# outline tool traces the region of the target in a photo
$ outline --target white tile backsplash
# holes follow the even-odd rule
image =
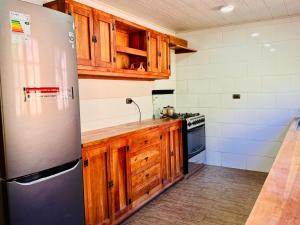
[[[179,108],[184,111],[200,112],[206,115],[207,148],[206,155],[207,164],[268,172],[281,144],[289,123],[293,117],[300,114],[300,17],[291,18],[204,30],[182,33],[178,35],[188,40],[191,47],[198,49],[197,53],[177,56],[177,101]],[[260,37],[256,38],[250,37],[252,32],[260,32]],[[232,99],[232,94],[241,94],[241,100]],[[264,47],[265,43],[271,44],[270,48]],[[274,53],[269,50],[275,48]]]
[[[86,131],[96,129],[118,125],[124,123],[133,122],[139,120],[139,113],[137,107],[133,104],[126,104],[126,98],[109,98],[105,99],[101,99],[81,100],[80,104],[81,122],[81,126],[82,131]],[[141,109],[142,115],[142,119],[148,119],[152,118],[153,113],[152,100],[152,96],[145,96],[141,97],[134,97],[133,100],[137,102]]]

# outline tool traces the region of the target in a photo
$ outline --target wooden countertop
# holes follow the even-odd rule
[[[83,132],[81,136],[83,146],[99,141],[103,141],[110,138],[115,137],[117,137],[127,135],[136,131],[145,129],[154,128],[172,123],[175,123],[181,121],[180,119],[152,119],[148,120],[144,120],[140,122],[136,122],[124,124],[107,128],[99,129],[91,131]]]
[[[247,221],[246,225],[296,225],[300,224],[300,126],[298,129],[298,125],[300,118],[295,118],[292,122],[270,172],[263,187],[252,211]]]

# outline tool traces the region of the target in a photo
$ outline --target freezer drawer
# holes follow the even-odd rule
[[[80,160],[74,162],[73,167],[61,172],[45,177],[40,177],[36,180],[31,180],[28,182],[19,181],[8,182],[7,185],[9,220],[9,225],[84,225],[84,206],[83,202],[82,171],[82,162]]]

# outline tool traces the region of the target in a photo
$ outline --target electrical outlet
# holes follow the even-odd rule
[[[126,104],[131,104],[133,101],[131,98],[126,98]]]
[[[233,94],[232,98],[233,96],[233,99],[240,99],[241,98],[240,94]]]

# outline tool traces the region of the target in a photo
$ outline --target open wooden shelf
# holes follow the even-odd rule
[[[183,46],[177,45],[173,46],[175,45],[170,45],[170,48],[175,50],[175,54],[191,53],[196,52],[197,52],[197,50],[188,48]]]
[[[169,43],[170,48],[175,50],[175,54],[190,53],[197,52],[197,50],[188,48],[188,42],[185,40],[174,36],[170,36],[170,45]]]
[[[147,51],[137,49],[124,46],[116,46],[117,52],[128,53],[126,54],[136,55],[140,56],[147,57]]]

